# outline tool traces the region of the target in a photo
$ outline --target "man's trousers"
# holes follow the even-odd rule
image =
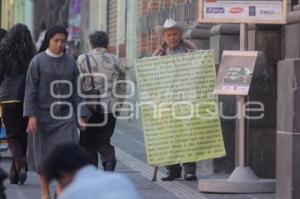
[[[111,145],[110,141],[113,134],[116,122],[116,119],[111,112],[106,114],[102,113],[97,114],[93,114],[89,119],[88,124],[94,124],[99,126],[87,127],[85,131],[80,131],[80,145],[86,149],[90,153],[94,165],[98,167],[98,152],[100,155],[102,164],[105,170],[114,170],[116,163],[115,148]]]

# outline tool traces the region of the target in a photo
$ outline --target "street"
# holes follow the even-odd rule
[[[138,122],[134,120],[130,121],[126,120],[119,120],[113,138],[113,142],[116,148],[118,162],[117,163],[116,172],[119,172],[127,176],[132,180],[138,191],[142,199],[150,199],[154,198],[159,199],[274,199],[276,194],[209,194],[199,193],[197,189],[198,185],[196,181],[191,182],[185,181],[182,179],[170,182],[164,182],[160,180],[160,177],[164,175],[166,169],[159,167],[158,179],[155,183],[151,181],[153,169],[147,165],[145,156],[143,135],[142,130]],[[37,175],[29,172],[28,179],[24,185],[10,185],[8,180],[5,181],[7,198],[10,199],[40,199],[40,193]],[[10,162],[10,158],[4,158],[1,162],[1,167],[8,171]],[[205,178],[210,176],[200,173],[202,164],[198,163],[197,174],[198,178]],[[54,193],[54,184],[51,185],[52,193]],[[7,153],[3,153],[2,156],[7,156]]]

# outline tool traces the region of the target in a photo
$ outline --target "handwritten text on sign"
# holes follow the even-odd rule
[[[218,109],[217,98],[212,94],[216,77],[213,51],[201,51],[170,56],[146,58],[137,60],[136,64],[136,68],[138,83],[138,88],[145,141],[147,159],[149,165],[165,165],[177,163],[191,162],[225,156],[225,150],[221,130]]]

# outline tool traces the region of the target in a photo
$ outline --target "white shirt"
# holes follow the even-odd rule
[[[50,57],[59,58],[57,57],[62,57],[64,53],[62,51],[60,54],[56,54],[52,52],[48,49],[45,50],[47,51],[45,51],[47,55],[49,55]]]
[[[84,167],[77,172],[73,181],[70,185],[66,187],[58,199],[139,199],[137,192],[133,185],[128,178],[123,175],[116,173],[110,172],[106,172],[99,170],[95,167],[90,165]]]

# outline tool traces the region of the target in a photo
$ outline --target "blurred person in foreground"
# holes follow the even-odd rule
[[[27,118],[23,118],[23,105],[25,89],[25,82],[27,70],[31,60],[35,54],[36,51],[31,34],[27,26],[23,24],[15,24],[8,32],[3,39],[0,46],[0,100],[2,111],[2,117],[6,130],[8,143],[12,156],[12,162],[9,175],[11,185],[12,184],[24,184],[27,178],[27,160],[26,156],[27,148],[27,135],[26,131],[27,123]]]
[[[58,145],[46,158],[42,164],[41,169],[42,172],[48,181],[56,180],[62,189],[62,193],[59,195],[59,199],[140,199],[135,188],[128,178],[121,174],[102,171],[97,169],[93,164],[89,153],[83,148],[74,144],[66,144],[64,145]]]
[[[152,56],[162,56],[179,54],[186,53],[199,49],[192,42],[182,39],[182,37],[185,32],[187,28],[186,24],[178,22],[172,19],[167,19],[163,26],[158,25],[155,27],[155,31],[158,37],[162,38],[163,42],[155,51]],[[163,177],[161,181],[171,181],[177,178],[181,177],[182,168],[180,164],[176,164],[172,165],[166,165],[168,172],[167,176]],[[184,180],[190,181],[197,180],[196,173],[196,162],[190,162],[188,163],[183,163],[184,171]]]
[[[6,199],[5,190],[4,184],[3,184],[5,179],[7,178],[7,175],[5,171],[0,167],[0,199]],[[5,30],[6,29],[0,28],[0,44],[1,46],[1,42],[2,38],[6,35],[7,31]],[[1,160],[1,153],[0,155],[0,162]]]
[[[4,181],[7,177],[7,175],[4,170],[0,168],[0,199],[6,199],[5,191],[4,182]],[[0,158],[1,160],[1,156]]]

